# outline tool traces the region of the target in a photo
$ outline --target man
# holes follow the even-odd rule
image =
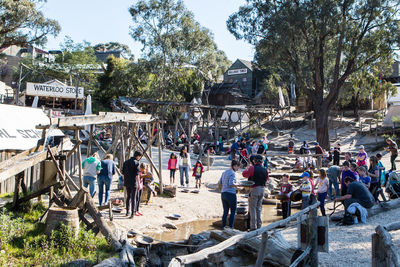
[[[82,162],[83,174],[83,184],[85,188],[89,187],[89,191],[92,198],[93,197],[95,192],[95,183],[97,176],[100,172],[101,168],[101,164],[97,152],[96,152],[90,157],[89,157]]]
[[[320,146],[318,142],[315,142],[315,154],[318,155],[323,155],[325,153],[323,148]],[[322,157],[320,156],[321,157],[317,157],[317,167],[320,168],[322,167]]]
[[[369,192],[368,188],[363,184],[356,181],[352,178],[347,176],[344,180],[344,182],[347,188],[347,193],[343,196],[335,199],[335,203],[337,201],[343,201],[346,210],[353,203],[358,203],[365,208],[371,208],[374,204],[374,199],[373,195]]]
[[[340,148],[341,146],[339,142],[335,148],[334,146],[333,157],[333,165],[340,166],[340,156],[341,152]]]
[[[127,196],[126,199],[126,216],[128,216],[131,207],[131,214],[130,218],[133,218],[135,213],[137,209],[136,204],[137,186],[138,188],[137,181],[137,177],[139,173],[139,162],[142,156],[142,153],[138,151],[135,151],[134,156],[124,162],[122,170],[122,174],[125,188]]]
[[[334,166],[329,167],[327,171],[327,175],[329,180],[329,184],[328,193],[332,201],[334,198],[332,190],[332,186],[334,186],[335,192],[335,197],[336,197],[340,196],[340,192],[339,188],[338,183],[339,182],[342,170],[341,169],[339,166],[334,165]]]
[[[249,204],[250,224],[250,230],[254,230],[260,228],[262,224],[261,218],[262,206],[262,202],[264,195],[264,189],[266,182],[269,178],[268,170],[262,166],[263,161],[263,157],[259,155],[254,157],[254,165],[249,166],[249,168],[243,171],[242,175],[255,183],[251,186],[248,200]]]
[[[347,195],[346,194],[347,187],[346,184],[345,185],[344,180],[346,177],[350,177],[355,180],[356,180],[356,178],[354,174],[350,169],[350,165],[348,161],[344,161],[343,163],[341,181],[341,196]]]

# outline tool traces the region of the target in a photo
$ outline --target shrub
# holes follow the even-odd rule
[[[265,130],[259,127],[254,127],[250,128],[248,132],[250,137],[253,138],[259,138],[265,135],[266,134]]]

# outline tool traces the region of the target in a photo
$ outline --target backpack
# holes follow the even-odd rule
[[[355,223],[354,220],[353,215],[347,212],[346,211],[342,220],[342,224],[345,225],[353,225]]]

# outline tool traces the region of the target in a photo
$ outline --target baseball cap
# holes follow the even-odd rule
[[[317,143],[316,141],[314,145],[319,145],[318,141]]]
[[[360,144],[359,149],[364,149],[364,147],[365,146],[361,145]]]
[[[307,177],[309,178],[310,176],[311,175],[307,172],[303,172],[303,173],[300,177],[300,178]]]

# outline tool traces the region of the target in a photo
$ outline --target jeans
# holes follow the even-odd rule
[[[333,176],[334,175],[328,174],[329,182],[328,192],[330,197],[333,198],[332,185],[334,186],[335,192],[335,196],[340,196],[340,194],[338,182],[338,178]]]
[[[302,196],[302,204],[301,209],[304,209],[308,207],[309,205],[310,200],[310,196]]]
[[[255,187],[250,189],[249,197],[248,200],[249,204],[250,224],[250,230],[254,230],[260,228],[261,228],[262,222],[261,218],[262,206],[262,202],[264,195],[264,186],[257,186]]]
[[[92,198],[94,196],[95,190],[95,183],[96,179],[95,177],[87,176],[83,176],[83,183],[84,187],[88,188],[89,186],[89,192]]]
[[[289,201],[284,201],[286,202],[281,202],[282,210],[282,215],[283,219],[284,219],[291,215],[291,202]]]
[[[229,223],[228,226],[232,228],[233,228],[235,219],[235,215],[237,206],[237,198],[236,194],[231,193],[227,192],[222,192],[221,197],[223,208],[222,225],[223,229],[226,226],[227,222],[227,217],[230,209]]]
[[[395,159],[396,159],[398,155],[396,153],[395,155],[391,155],[390,159],[391,163],[391,168],[392,172],[394,170],[396,170],[396,166]]]
[[[103,191],[105,185],[105,198],[104,203],[107,203],[109,200],[110,192],[110,188],[112,181],[108,176],[98,176],[98,179],[97,177],[99,191],[98,193],[99,201],[99,205],[100,207],[103,203]]]
[[[179,167],[180,173],[180,182],[181,186],[184,186],[184,181],[183,177],[185,173],[186,180],[186,182],[187,186],[189,183],[189,167],[187,166],[181,166]]]
[[[175,175],[176,169],[170,169],[170,179],[175,179]]]
[[[141,197],[143,192],[143,189],[141,189],[137,191],[136,198],[136,207],[135,211],[138,212],[139,212],[140,204]]]
[[[340,166],[340,158],[339,157],[335,158],[337,157],[333,157],[333,165]]]
[[[219,152],[222,153],[223,151],[223,142],[220,142],[219,145]]]
[[[319,193],[317,194],[318,200],[320,203],[320,208],[322,215],[322,216],[326,216],[325,211],[325,206],[324,208],[325,203],[326,195],[327,197],[327,192],[322,192],[324,193]]]
[[[136,199],[137,191],[138,191],[136,187],[125,187],[127,196],[126,199],[126,214],[128,215],[130,208],[131,210],[131,212],[132,216],[133,216],[136,210]]]

